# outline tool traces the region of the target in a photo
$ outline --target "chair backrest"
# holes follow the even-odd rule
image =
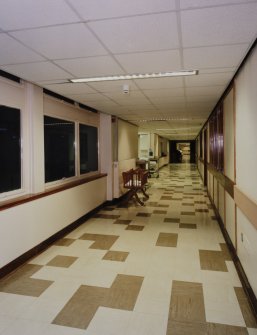
[[[139,169],[131,169],[122,173],[123,181],[123,187],[128,189],[135,188],[142,188],[147,182],[148,172],[149,171],[138,168]]]
[[[126,188],[132,188],[133,186],[133,178],[134,170],[132,169],[129,170],[122,173],[123,181],[123,187]]]

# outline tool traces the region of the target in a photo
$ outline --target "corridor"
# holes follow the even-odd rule
[[[71,233],[53,245],[7,278],[0,280],[0,335],[20,334],[24,335],[37,334],[80,335],[84,334],[97,335],[201,335],[205,334],[216,335],[257,335],[257,326],[252,315],[235,269],[205,189],[196,167],[189,164],[167,165],[161,169],[159,178],[150,178],[147,193],[151,196],[144,207],[139,206],[132,202],[127,206],[110,206],[103,209]]]

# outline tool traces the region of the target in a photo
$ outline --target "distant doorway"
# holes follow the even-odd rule
[[[170,141],[170,163],[195,163],[195,141],[178,141],[180,140],[174,140]]]

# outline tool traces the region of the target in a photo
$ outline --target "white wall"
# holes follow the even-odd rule
[[[32,201],[9,208],[0,211],[0,268],[12,261],[24,253],[100,205],[107,200],[107,177],[99,179]],[[22,195],[44,192],[46,188],[44,181],[44,152],[43,115],[45,114],[82,122],[90,125],[99,126],[99,115],[43,95],[43,89],[28,82],[16,83],[0,77],[0,104],[21,109],[22,159],[22,190],[2,198],[0,194],[0,203]],[[100,143],[107,145],[109,141],[104,139],[107,135],[103,130],[100,134]],[[107,158],[103,155],[100,159],[102,171],[107,172],[104,168]],[[102,127],[107,133],[107,124],[110,125],[110,121],[106,119]]]
[[[213,174],[208,170],[208,191],[217,209],[232,242],[249,281],[254,291],[257,296],[257,205],[257,180],[256,176],[257,166],[257,92],[257,48],[255,48],[242,67],[236,77],[231,90],[223,101],[224,123],[224,175],[235,183],[234,190],[234,198],[228,193],[218,181],[213,182]],[[202,163],[197,162],[202,175],[201,167]]]
[[[256,215],[257,217],[257,179],[256,177],[257,165],[257,96],[256,92],[257,84],[257,49],[255,48],[244,66],[241,70],[235,81],[236,89],[236,180],[238,189],[251,199]],[[257,296],[257,228],[241,211],[240,206],[240,202],[237,202],[237,209],[238,243],[238,255],[244,268],[250,283]],[[243,233],[243,241],[241,241],[241,233]]]
[[[101,204],[106,200],[106,178],[103,178],[60,192],[17,206],[4,210],[0,212],[0,268],[7,264],[49,237],[67,226],[82,216],[95,208]]]

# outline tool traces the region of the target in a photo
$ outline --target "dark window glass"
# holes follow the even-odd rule
[[[79,127],[80,149],[80,174],[82,174],[93,171],[97,171],[98,169],[98,141],[97,128],[92,126],[88,126],[80,123]]]
[[[75,126],[74,122],[64,120],[47,116],[44,116],[44,138],[45,160],[45,182],[49,182],[59,180],[64,178],[71,177],[75,175],[75,149],[74,145],[75,137]]]
[[[4,106],[0,106],[0,193],[16,190],[21,188],[21,159],[20,136],[20,110]]]
[[[224,159],[223,126],[223,111],[222,107],[219,107],[213,114],[211,118],[209,124],[210,128],[210,137],[209,135],[210,143],[210,162],[217,170],[222,171],[223,171],[224,167]]]

